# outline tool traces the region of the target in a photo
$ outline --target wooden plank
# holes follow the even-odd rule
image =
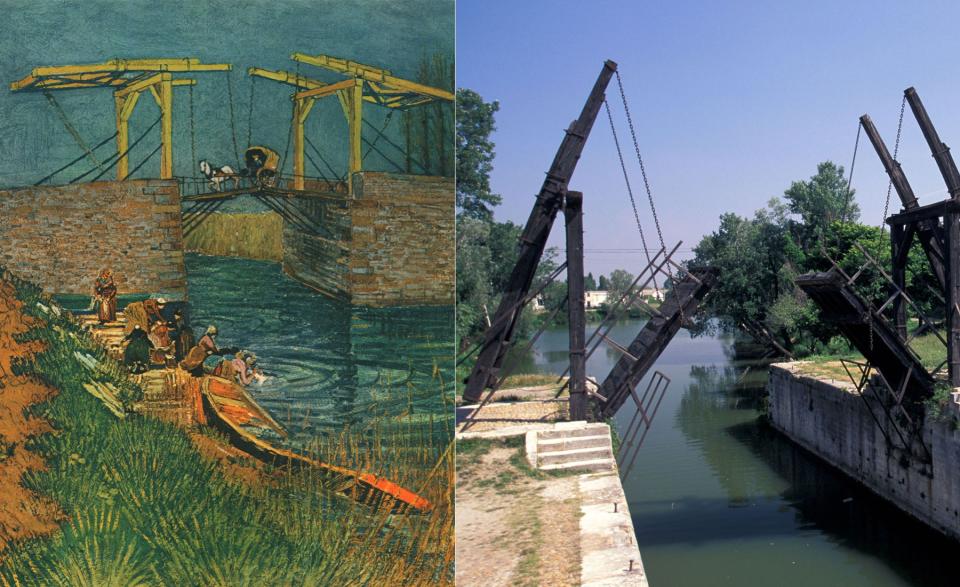
[[[874,367],[879,370],[892,386],[899,386],[909,376],[907,396],[915,400],[921,400],[932,395],[933,380],[916,355],[896,333],[894,326],[872,312],[869,304],[860,297],[847,283],[846,278],[834,270],[828,272],[809,274],[798,277],[795,282],[822,310],[821,316],[837,324],[841,332]]]
[[[614,416],[636,387],[681,327],[684,317],[695,314],[700,303],[705,297],[716,281],[716,271],[709,269],[691,269],[691,273],[678,281],[667,293],[659,311],[661,315],[651,317],[637,335],[601,384],[598,393],[608,399],[600,402],[601,416],[608,418]]]

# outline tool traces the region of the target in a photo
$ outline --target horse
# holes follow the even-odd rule
[[[232,167],[225,165],[218,168],[214,168],[205,160],[200,160],[199,163],[200,170],[209,181],[209,184],[212,190],[218,192],[222,191],[222,184],[230,179],[234,182],[234,189],[239,188],[240,176]]]

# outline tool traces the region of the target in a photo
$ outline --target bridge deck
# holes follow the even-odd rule
[[[884,377],[894,389],[899,389],[909,375],[905,398],[922,399],[931,396],[934,381],[917,356],[896,332],[893,326],[882,316],[873,311],[869,303],[861,298],[838,272],[832,271],[803,275],[796,279],[797,284],[821,309],[823,319],[836,324],[844,335],[857,349]]]
[[[252,187],[245,187],[236,189],[205,193],[189,196],[185,196],[180,199],[185,202],[205,202],[232,199],[241,196],[248,195],[257,196],[290,197],[312,199],[319,199],[341,201],[349,199],[347,194],[334,191],[298,190],[275,187],[266,187],[262,188]]]
[[[686,276],[667,292],[664,300],[656,315],[647,322],[619,360],[601,385],[598,393],[604,397],[606,401],[601,400],[600,406],[603,417],[612,417],[629,397],[631,392],[638,384],[681,327],[684,316],[693,316],[701,302],[716,281],[716,273],[710,269],[691,269],[690,274]]]

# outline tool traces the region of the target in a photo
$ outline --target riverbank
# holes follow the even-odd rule
[[[930,408],[920,430],[923,445],[914,440],[906,447],[888,442],[887,437],[898,439],[894,426],[882,416],[882,409],[870,395],[861,398],[852,384],[818,371],[810,372],[802,362],[771,365],[768,384],[770,423],[795,442],[918,520],[955,540],[960,540],[960,434],[957,428],[960,420],[960,396],[954,393],[943,408],[934,413]]]
[[[511,586],[648,585],[627,503],[615,461],[610,428],[605,424],[567,422],[566,399],[543,399],[544,395],[553,395],[555,384],[502,390],[504,401],[492,402],[477,413],[475,422],[464,431],[465,420],[475,406],[462,406],[458,413],[457,456],[457,585],[462,587]]]
[[[95,584],[345,584],[352,583],[429,585],[451,583],[453,558],[452,452],[448,446],[425,444],[412,451],[390,437],[405,438],[400,421],[391,429],[378,428],[376,422],[362,430],[346,428],[337,438],[319,439],[315,445],[328,461],[344,466],[396,473],[392,479],[415,489],[436,505],[428,515],[399,517],[349,501],[324,486],[322,477],[307,472],[292,475],[264,466],[251,475],[238,475],[231,466],[243,461],[241,454],[222,454],[223,438],[202,428],[185,429],[157,419],[130,414],[119,419],[83,387],[93,381],[128,390],[134,403],[137,393],[100,346],[65,313],[40,295],[39,289],[6,274],[0,285],[3,296],[0,341],[13,340],[19,347],[3,353],[0,396],[4,424],[0,432],[10,455],[24,464],[1,477],[24,496],[24,507],[42,513],[26,527],[11,509],[0,507],[0,528],[26,529],[8,536],[6,548],[0,551],[0,583],[60,585]],[[15,382],[37,386],[27,400],[7,392]],[[106,368],[91,372],[83,357],[92,357]]]

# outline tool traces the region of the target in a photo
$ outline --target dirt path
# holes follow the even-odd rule
[[[0,552],[12,541],[36,536],[54,531],[64,516],[55,502],[27,490],[22,484],[24,474],[32,470],[42,470],[45,466],[43,460],[24,446],[26,439],[52,430],[45,420],[26,416],[24,411],[28,406],[43,402],[56,391],[27,377],[14,376],[10,365],[17,359],[27,357],[43,349],[36,343],[21,344],[16,341],[14,336],[25,332],[35,324],[34,320],[22,313],[22,303],[15,298],[13,285],[0,278]]]
[[[580,571],[579,529],[580,503],[577,476],[554,478],[532,471],[524,465],[523,448],[516,439],[512,441],[462,441],[458,447],[456,504],[456,584],[460,587],[500,586],[579,585]]]

